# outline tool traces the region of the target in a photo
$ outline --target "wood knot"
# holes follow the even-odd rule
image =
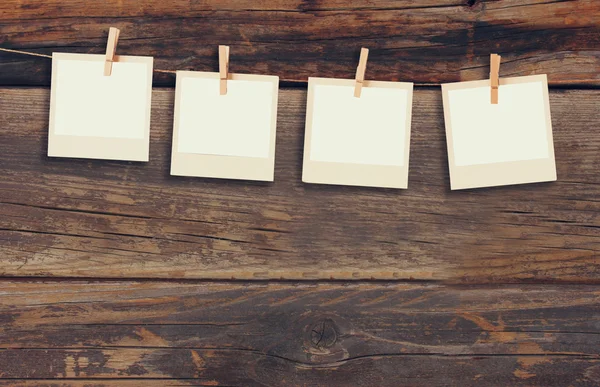
[[[468,7],[472,7],[477,4],[478,0],[467,0],[466,3]]]
[[[311,330],[311,344],[316,348],[320,349],[329,348],[333,346],[337,341],[338,336],[337,329],[334,322],[330,319],[326,319],[319,322],[314,325]]]

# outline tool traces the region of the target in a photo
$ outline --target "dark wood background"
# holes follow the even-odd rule
[[[596,0],[551,1],[547,0],[301,1],[146,1],[4,0],[0,6],[0,46],[46,54],[61,52],[103,53],[109,26],[121,28],[118,54],[155,56],[156,69],[217,71],[217,45],[230,44],[232,72],[279,75],[281,83],[274,184],[169,177],[174,76],[156,72],[152,117],[150,163],[137,163],[46,158],[50,60],[0,52],[0,386],[161,386],[165,385],[436,386],[600,386],[600,91],[600,3]],[[450,192],[439,82],[485,79],[491,51],[502,55],[501,76],[548,73],[559,181],[551,183]],[[407,191],[310,185],[300,182],[307,78],[311,76],[352,78],[361,46],[370,48],[367,79],[415,81],[409,186]]]

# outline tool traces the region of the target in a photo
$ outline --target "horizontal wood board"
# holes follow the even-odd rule
[[[550,94],[559,182],[450,192],[440,89],[418,89],[415,93],[408,191],[302,184],[301,175],[306,90],[281,89],[278,124],[275,183],[264,183],[169,176],[174,90],[157,88],[153,94],[150,163],[139,163],[47,158],[48,89],[26,88],[0,88],[0,276],[255,279],[409,279],[472,282],[567,281],[586,283],[600,283],[600,173],[599,90],[552,90]]]
[[[536,286],[452,287],[429,284],[241,284],[107,281],[103,282],[12,282],[4,279],[0,293],[0,385],[49,386],[116,385],[130,379],[124,386],[160,385],[245,386],[357,386],[471,386],[590,386],[600,384],[600,289],[596,286],[572,286],[558,285]]]
[[[165,1],[113,0],[90,2],[75,0],[3,0],[0,6],[0,47],[22,49],[45,54],[55,52],[104,53],[109,26],[121,28],[117,54],[154,56],[157,69],[218,71],[217,45],[231,45],[231,72],[279,75],[284,82],[306,82],[309,76],[353,78],[361,46],[371,49],[366,79],[412,81],[420,84],[482,79],[488,76],[490,52],[502,54],[501,76],[510,76],[548,73],[550,85],[600,86],[600,3],[596,0],[426,0],[422,1],[362,0],[349,2],[342,0],[291,0],[257,1],[253,0]],[[0,85],[48,85],[50,70],[48,59],[0,53]],[[174,76],[157,72],[155,85],[174,85]]]

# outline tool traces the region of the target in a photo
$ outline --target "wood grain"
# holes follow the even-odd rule
[[[217,48],[219,44],[231,46],[231,72],[279,75],[283,81],[305,82],[309,76],[353,78],[361,46],[371,48],[366,79],[413,81],[417,83],[434,83],[487,78],[489,73],[489,53],[503,54],[501,76],[548,73],[550,85],[600,85],[600,3],[596,0],[432,0],[420,1],[362,0],[350,2],[340,0],[204,1],[174,0],[166,2],[131,0],[84,2],[77,0],[3,0],[0,6],[0,46],[9,48],[24,49],[47,54],[56,51],[104,54],[108,27],[115,26],[122,30],[117,52],[122,54],[155,56],[157,69],[218,71]],[[49,85],[50,64],[48,60],[0,53],[0,85]],[[156,74],[156,85],[174,85],[174,79],[170,75]]]
[[[452,385],[519,386],[590,386],[600,382],[600,288],[596,286],[578,287],[566,285],[481,287],[451,287],[423,284],[246,284],[138,282],[12,282],[4,280],[2,285],[0,304],[0,379],[27,379],[41,379],[38,385],[82,386],[79,380],[99,380],[93,385],[103,385],[109,379],[134,379],[129,385],[137,386],[147,379],[179,379],[175,385],[277,386],[281,385],[442,386]]]
[[[546,281],[600,282],[600,173],[600,134],[599,91],[552,91],[551,101],[559,182],[450,192],[445,138],[439,89],[417,90],[415,96],[408,191],[304,184],[301,180],[302,153],[306,91],[282,89],[279,107],[275,183],[171,177],[169,171],[172,128],[173,90],[155,90],[153,97],[150,163],[140,163],[47,158],[48,91],[42,89],[2,88],[0,96],[0,276],[123,277],[242,279],[410,279],[479,282]]]
[[[0,387],[181,386],[600,386],[600,158],[600,90],[552,90],[551,101],[559,182],[458,192],[450,192],[439,88],[416,89],[408,191],[308,185],[300,183],[306,90],[285,89],[280,92],[275,184],[169,177],[174,91],[158,88],[153,95],[150,163],[139,163],[46,158],[49,91],[44,89],[0,87]],[[371,48],[366,79],[413,81],[420,85],[488,78],[490,52],[503,54],[500,77],[548,73],[551,86],[593,88],[600,86],[600,3],[596,0],[356,0],[203,0],[112,0],[88,2],[73,0],[3,0],[0,4],[0,46],[47,54],[55,51],[104,54],[109,26],[122,28],[117,54],[155,56],[155,68],[218,71],[217,45],[231,45],[231,72],[279,75],[285,83],[303,85],[309,76],[354,78],[360,47]],[[45,86],[50,82],[50,60],[0,52],[0,85]],[[418,279],[424,282],[196,282],[200,279]],[[173,86],[173,75],[155,73],[154,85]],[[170,279],[164,281],[115,279],[124,277]],[[465,283],[520,282],[503,286]],[[37,280],[4,277],[55,277]],[[445,286],[432,280],[464,283]]]

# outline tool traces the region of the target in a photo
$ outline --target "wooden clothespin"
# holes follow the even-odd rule
[[[365,79],[365,75],[368,57],[369,50],[366,48],[361,48],[359,63],[356,73],[356,80],[354,94],[355,97],[360,98],[362,89],[363,83]]]
[[[229,76],[229,46],[219,46],[219,63],[220,85],[220,95],[227,95],[227,80]]]
[[[115,63],[116,52],[120,31],[119,29],[110,26],[106,52],[106,57],[104,71],[104,76],[110,76],[112,73],[112,66],[114,61]]]
[[[490,61],[490,72],[491,94],[491,104],[498,104],[499,94],[499,72],[500,68],[501,56],[496,54],[491,54]]]

